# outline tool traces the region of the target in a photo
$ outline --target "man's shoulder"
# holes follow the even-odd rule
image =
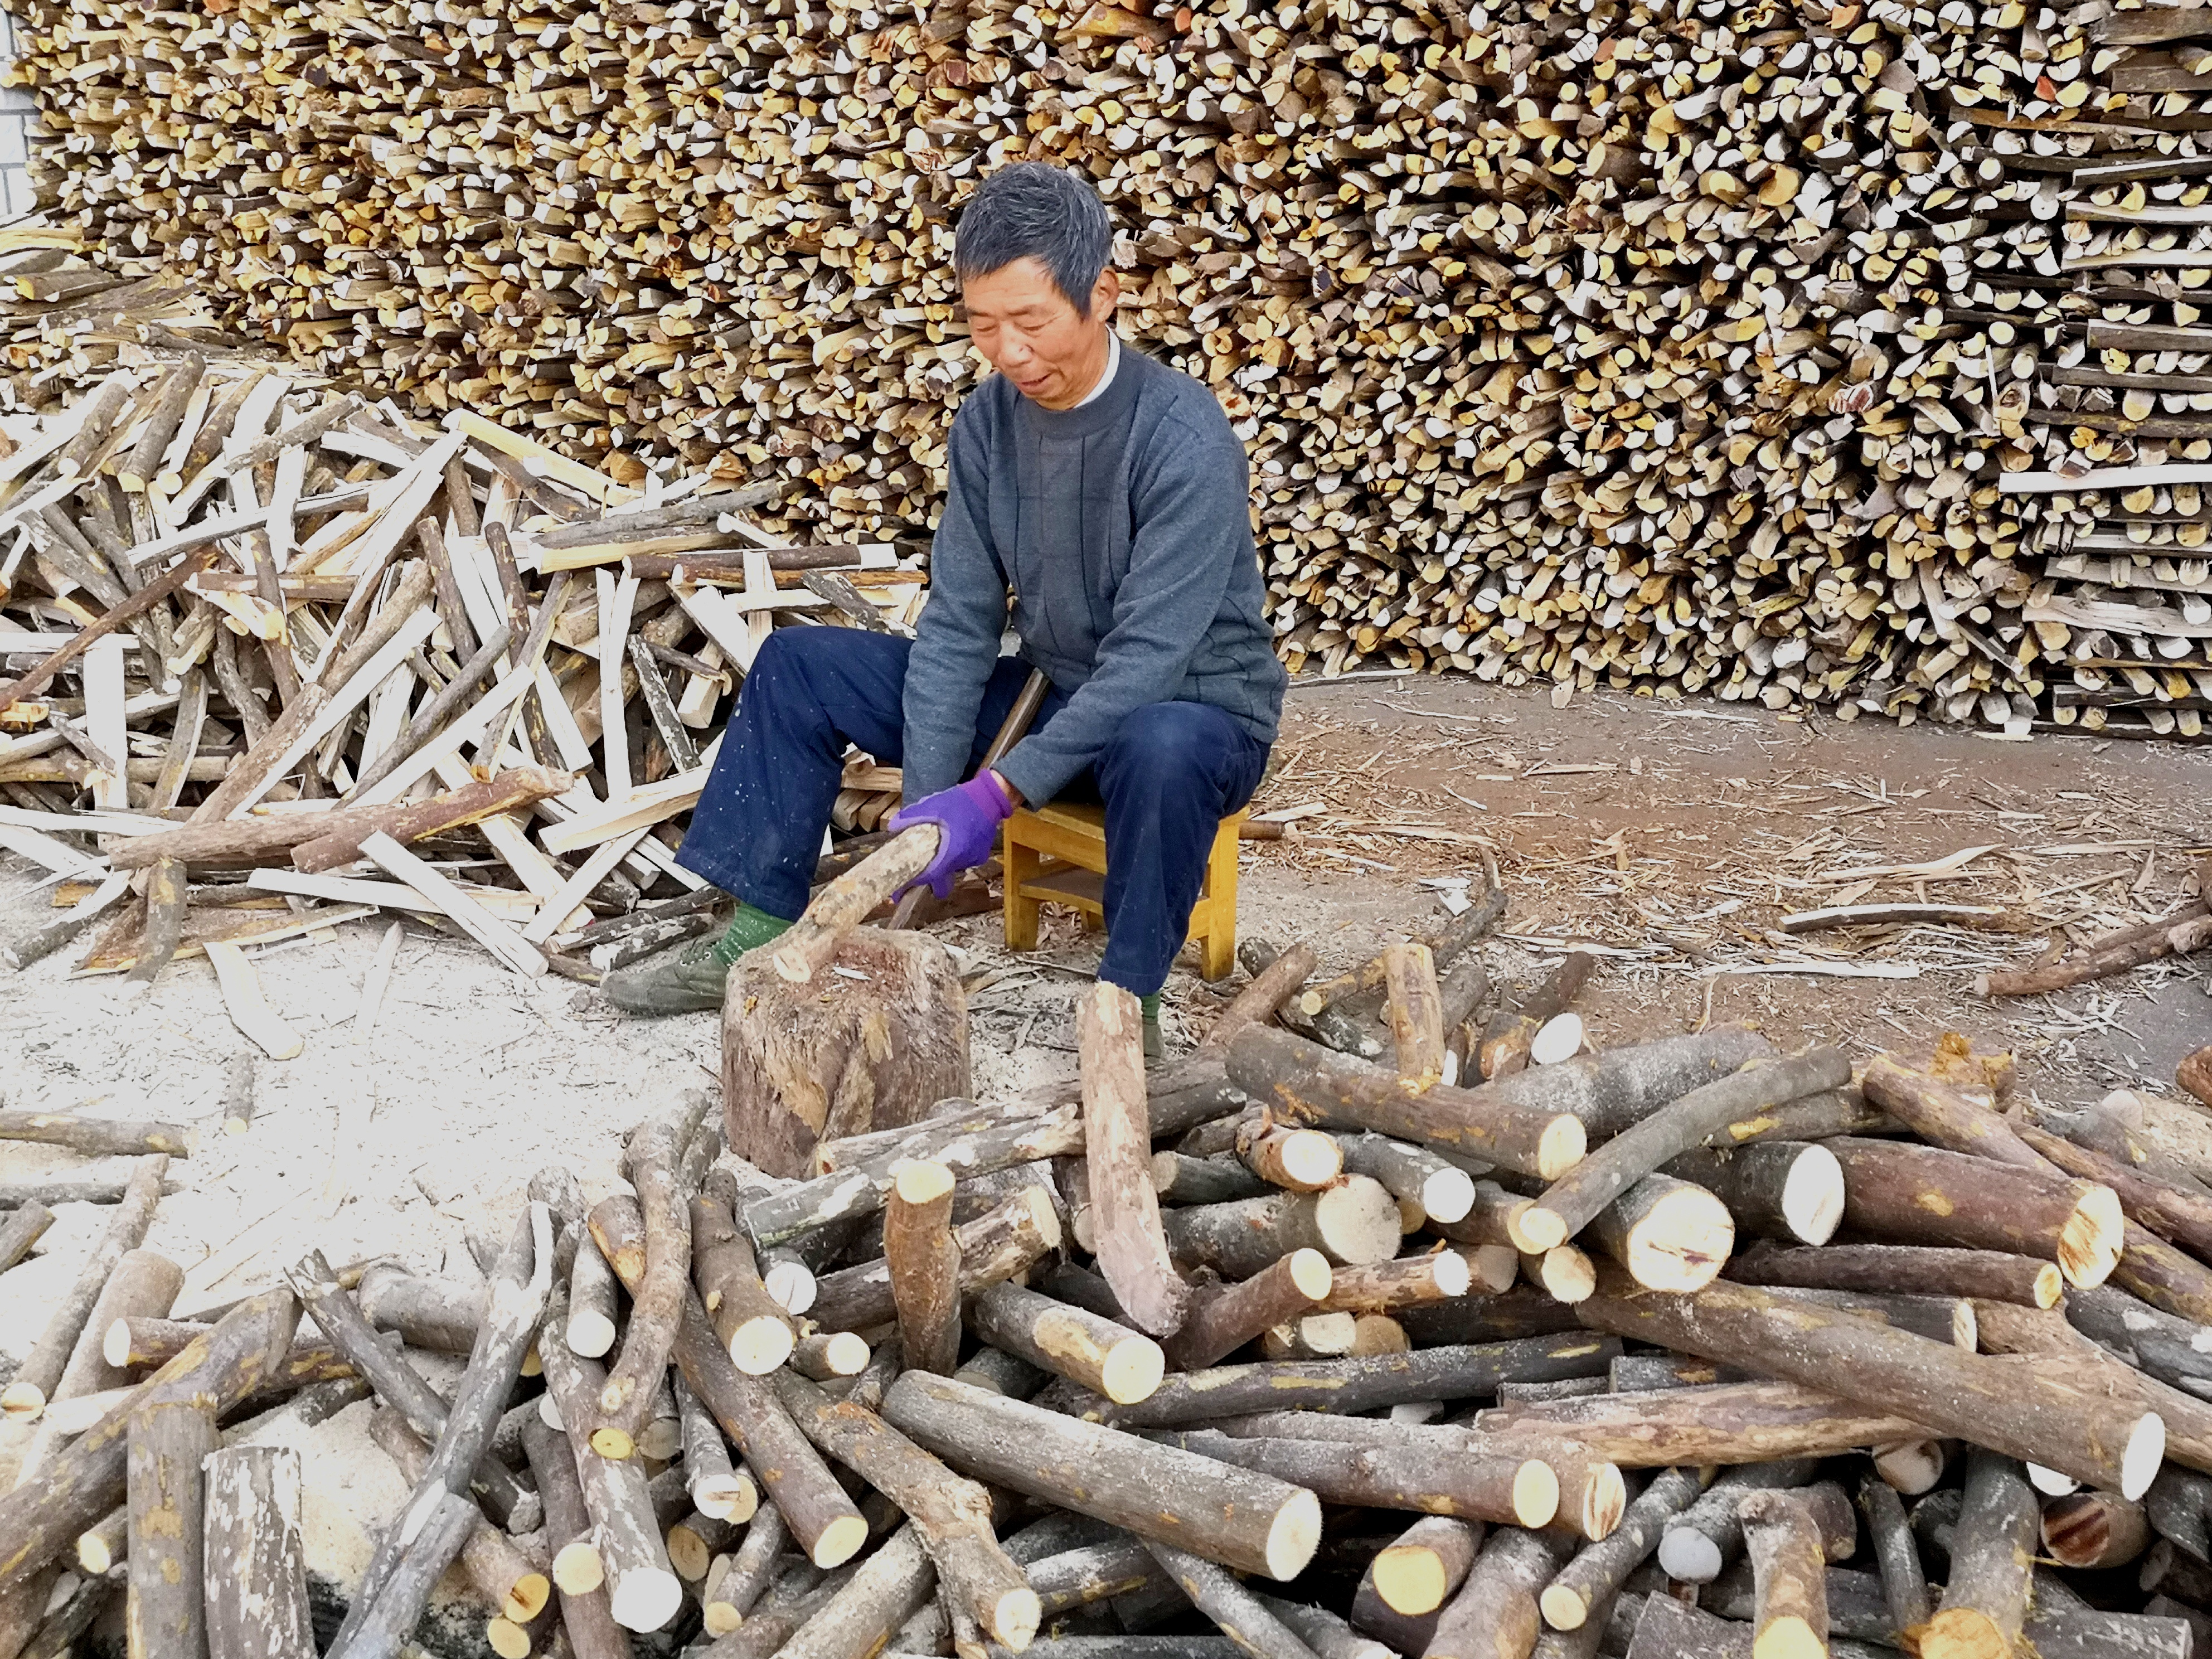
[[[1242,452],[1242,442],[1236,437],[1228,416],[1212,390],[1201,381],[1144,353],[1125,348],[1124,362],[1139,365],[1138,408],[1141,415],[1149,412],[1152,425],[1176,428],[1176,437],[1229,445]]]

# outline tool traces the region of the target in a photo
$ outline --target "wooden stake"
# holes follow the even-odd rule
[[[1158,1200],[1151,1179],[1151,1142],[1139,1012],[1135,997],[1103,980],[1093,987],[1079,1008],[1078,1030],[1086,1155],[1096,1223],[1099,1269],[1139,1328],[1157,1336],[1170,1335],[1182,1325],[1188,1310],[1190,1290],[1175,1273],[1162,1227]]]
[[[951,1172],[939,1163],[921,1161],[907,1165],[897,1174],[884,1215],[884,1249],[905,1364],[918,1370],[949,1376],[957,1364],[961,1331],[961,1250],[953,1239],[950,1222],[955,1183]]]

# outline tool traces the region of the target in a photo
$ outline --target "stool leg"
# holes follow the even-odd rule
[[[1226,978],[1235,967],[1237,894],[1237,889],[1239,840],[1232,821],[1217,837],[1210,855],[1198,913],[1206,918],[1201,952],[1201,974],[1207,981]]]
[[[1016,841],[1010,826],[1003,842],[1003,927],[1006,949],[1028,951],[1037,948],[1041,902],[1022,896],[1022,887],[1040,874],[1041,858],[1036,850]]]

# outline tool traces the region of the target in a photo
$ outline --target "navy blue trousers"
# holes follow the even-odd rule
[[[902,697],[910,642],[892,635],[828,627],[777,629],[761,647],[678,858],[689,869],[769,915],[794,918],[804,909],[848,742],[889,765],[902,757]],[[1158,991],[1185,938],[1219,818],[1248,802],[1263,775],[1268,749],[1223,711],[1208,705],[1170,701],[1133,710],[1092,766],[1060,799],[1104,805],[1108,863],[1103,899],[1109,939],[1099,975],[1140,996]],[[981,759],[1029,676],[1026,663],[1002,658],[986,686],[969,769]],[[1044,701],[1036,724],[1046,722],[1067,699],[1055,690]]]

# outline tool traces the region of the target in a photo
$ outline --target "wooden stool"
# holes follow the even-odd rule
[[[1027,951],[1036,947],[1041,902],[1049,901],[1073,905],[1091,921],[1103,921],[1106,852],[1103,810],[1097,806],[1051,805],[1037,809],[1017,809],[1004,826],[1004,935],[1008,949]],[[1238,830],[1246,815],[1241,811],[1220,820],[1189,927],[1189,939],[1200,945],[1202,975],[1210,981],[1225,978],[1235,966]]]

